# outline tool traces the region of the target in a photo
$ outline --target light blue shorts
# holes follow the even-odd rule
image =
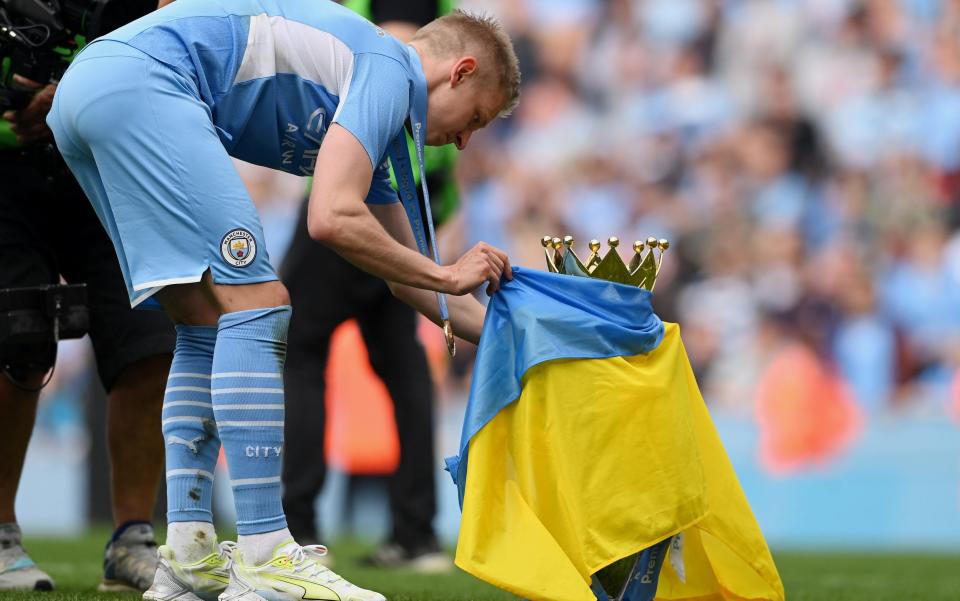
[[[198,282],[208,269],[214,282],[224,284],[248,284],[278,279],[267,255],[261,225],[249,195],[213,126],[209,107],[201,101],[194,82],[131,46],[105,39],[91,44],[76,58],[59,85],[47,121],[54,134],[58,148],[88,196],[115,247],[133,307],[166,285]]]

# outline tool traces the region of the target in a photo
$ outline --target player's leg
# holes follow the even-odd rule
[[[237,514],[238,549],[234,551],[230,585],[220,597],[222,601],[260,601],[264,599],[299,599],[304,595],[320,598],[330,595],[349,601],[381,601],[383,596],[348,583],[323,565],[324,548],[317,546],[303,547],[295,542],[287,528],[281,502],[280,479],[283,447],[284,405],[283,373],[290,309],[287,291],[278,281],[250,284],[226,284],[222,282],[244,277],[215,267],[204,285],[213,280],[208,289],[219,313],[210,384],[210,391],[217,427],[227,459]],[[161,301],[178,320],[195,313],[195,306],[183,303],[181,288],[194,289],[195,285],[169,287],[159,293]],[[260,233],[256,222],[244,221],[243,225],[256,235]],[[242,211],[231,211],[232,219],[242,218]]]
[[[61,274],[69,283],[86,283],[90,320],[90,333],[100,379],[107,393],[107,444],[110,461],[111,498],[115,530],[105,550],[102,591],[146,590],[152,583],[158,562],[155,539],[151,519],[164,462],[164,450],[160,427],[161,406],[175,340],[173,325],[160,311],[132,311],[113,246],[83,192],[66,166],[50,166],[56,170],[52,192],[57,199],[54,245]]]
[[[282,449],[282,372],[289,304],[285,288],[277,281],[248,284],[223,285],[213,283],[214,274],[206,273],[201,283],[167,286],[156,296],[177,323],[178,341],[165,401],[164,433],[167,446],[169,518],[172,536],[167,539],[175,554],[194,561],[213,549],[201,543],[213,537],[212,527],[202,527],[211,521],[210,484],[220,443],[226,453],[238,517],[239,540],[253,558],[263,538],[256,535],[273,532],[272,538],[288,540],[279,492],[280,453]],[[255,216],[248,215],[242,224],[259,234]],[[271,558],[276,543],[267,552]]]
[[[133,304],[163,289],[160,300],[179,327],[177,344],[165,401],[164,427],[177,426],[177,433],[165,430],[168,488],[178,489],[181,513],[170,515],[172,523],[154,584],[145,598],[168,598],[200,583],[192,576],[203,568],[172,553],[170,536],[196,535],[208,514],[206,453],[195,443],[211,441],[214,426],[226,452],[238,515],[239,542],[250,554],[236,553],[226,598],[259,599],[250,588],[263,588],[271,596],[299,597],[305,589],[334,591],[342,598],[383,599],[380,595],[356,596],[358,589],[331,575],[314,556],[291,541],[260,551],[286,535],[279,488],[283,430],[282,367],[290,309],[285,288],[280,284],[263,247],[263,235],[255,209],[190,80],[127,45],[102,41],[91,44],[74,62],[62,80],[48,121],[66,158],[91,199],[115,246]],[[104,195],[86,187],[90,167],[102,178]],[[207,555],[219,571],[223,554]],[[261,553],[272,553],[262,565],[253,560]],[[211,349],[211,325],[217,324]],[[211,527],[205,541],[214,539]]]
[[[212,481],[220,446],[215,429],[209,395],[209,372],[215,340],[215,327],[184,325],[176,328],[174,356],[159,392],[162,402],[161,419],[153,418],[153,431],[160,433],[167,470],[167,497],[168,523],[167,544],[149,555],[159,558],[153,584],[144,598],[165,598],[180,594],[187,601],[193,593],[216,594],[224,589],[229,578],[227,549],[218,546],[212,520]],[[119,395],[111,394],[110,403],[116,407],[123,405],[117,422],[108,429],[121,437],[126,415],[134,418],[143,429],[152,418],[130,416],[130,405],[124,398],[136,393],[120,379],[136,382],[139,377],[159,376],[160,366],[149,363],[121,376],[125,360],[170,346],[168,334],[156,337],[157,319],[170,328],[169,320],[159,311],[136,311],[133,318],[121,323],[109,314],[119,311],[105,284],[89,289],[98,308],[92,315],[99,370],[105,387],[113,393],[113,384],[120,384]],[[140,524],[132,530],[119,528],[117,538],[126,535],[119,545],[108,545],[104,589],[117,590],[117,571],[122,565],[113,554],[131,560],[130,570],[141,571],[146,553],[128,557],[124,550],[149,548],[150,533]],[[71,148],[61,148],[98,214],[110,210],[109,198],[92,155],[87,156]],[[149,475],[131,484],[145,496],[148,486],[152,491],[147,502],[144,497],[120,510],[122,516],[143,512],[142,503],[152,506],[156,487]],[[199,286],[194,286],[194,295],[201,301],[194,312],[215,325],[217,313]],[[122,474],[136,467],[138,460],[122,461],[111,477],[114,484],[123,479]],[[130,345],[119,352],[109,340],[116,335]],[[121,441],[118,448],[111,445],[111,454],[124,453],[125,442]],[[123,324],[136,326],[133,332],[117,331]],[[128,295],[137,293],[127,281]],[[129,296],[123,308],[130,315]],[[147,336],[138,341],[137,329]],[[115,242],[119,256],[123,258],[122,248]],[[194,441],[192,445],[182,446],[182,440]],[[114,498],[123,493],[114,489]]]
[[[223,444],[229,470],[237,515],[238,545],[245,558],[258,564],[270,560],[277,546],[293,540],[287,528],[281,500],[281,480],[284,415],[283,366],[286,353],[287,333],[291,311],[285,288],[278,282],[252,285],[263,295],[262,302],[254,302],[247,286],[215,284],[212,289],[224,311],[218,321],[217,340],[212,369],[211,391],[217,426]]]
[[[203,106],[186,92],[189,83],[168,70],[161,77],[153,60],[130,47],[110,42],[92,44],[76,59],[61,82],[48,120],[59,147],[112,241],[130,300],[141,303],[162,284],[199,282],[207,268],[206,245],[197,225],[188,218],[195,201],[183,187],[182,165],[193,160],[200,169],[204,161],[194,156],[197,136],[209,135],[223,153]],[[167,467],[168,545],[160,548],[160,566],[146,598],[196,599],[194,593],[217,594],[227,586],[228,548],[218,547],[212,521],[212,479],[220,447],[209,392],[218,313],[199,284],[183,287],[182,296],[198,300],[176,332],[176,346],[164,397],[161,421]],[[174,104],[164,124],[158,123],[157,96]],[[179,142],[186,157],[171,150]]]
[[[417,335],[417,314],[410,307],[393,297],[384,283],[379,280],[376,301],[367,305],[359,321],[372,366],[385,384],[394,402],[395,415],[401,452],[399,466],[388,482],[392,524],[390,539],[368,559],[371,564],[387,567],[406,567],[425,572],[440,572],[452,570],[453,562],[438,546],[433,526],[436,509],[436,466],[434,446],[434,389],[424,349]]]
[[[210,396],[210,375],[215,342],[217,313],[198,283],[164,289],[160,295],[177,288],[181,297],[193,300],[197,308],[169,313],[173,316],[191,315],[196,321],[176,324],[176,339],[173,358],[161,396],[163,401],[161,418],[155,435],[162,435],[161,442],[166,464],[168,530],[166,544],[158,549],[159,566],[144,599],[180,599],[187,601],[214,597],[224,590],[229,580],[229,543],[218,544],[213,524],[212,503],[213,477],[220,449]]]

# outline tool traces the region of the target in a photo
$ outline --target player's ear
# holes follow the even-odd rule
[[[461,58],[456,61],[451,68],[450,77],[451,86],[454,87],[466,82],[476,71],[477,65],[477,58],[468,55]]]

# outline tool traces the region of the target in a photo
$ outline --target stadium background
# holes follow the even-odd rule
[[[666,236],[672,241],[654,303],[663,318],[678,321],[707,400],[762,528],[774,549],[955,550],[960,543],[960,378],[960,31],[960,2],[953,0],[473,0],[460,3],[501,17],[516,42],[526,82],[517,114],[473,138],[459,165],[464,210],[441,236],[448,258],[480,239],[504,247],[516,264],[542,268],[541,235],[573,233],[582,249],[589,238]],[[107,516],[102,423],[87,342],[64,343],[54,382],[44,394],[18,500],[17,513],[27,536],[76,536]],[[269,254],[278,263],[295,218],[303,181],[241,165],[263,217]],[[438,438],[441,455],[455,452],[469,380],[469,352],[453,365],[444,363],[434,330],[427,329],[441,396]],[[321,506],[332,537],[339,523],[370,539],[387,520],[375,479],[358,489],[354,513],[344,513],[349,480],[343,474],[332,479]],[[437,459],[441,498],[438,526],[446,544],[455,541],[458,514],[455,491]],[[216,502],[224,521],[230,522],[228,489],[221,487]]]

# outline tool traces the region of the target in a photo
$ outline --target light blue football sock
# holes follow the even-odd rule
[[[222,315],[219,322],[212,374],[212,399],[218,429],[225,451],[235,501],[238,534],[246,535],[270,532],[287,527],[281,501],[281,477],[284,416],[283,373],[289,321],[292,311],[288,305],[274,308],[234,312]]]
[[[162,431],[165,444],[168,522],[202,521],[212,523],[212,493],[214,472],[219,453],[220,446],[211,399],[211,372],[217,333],[217,327],[178,325],[176,344],[165,393],[162,414]]]

